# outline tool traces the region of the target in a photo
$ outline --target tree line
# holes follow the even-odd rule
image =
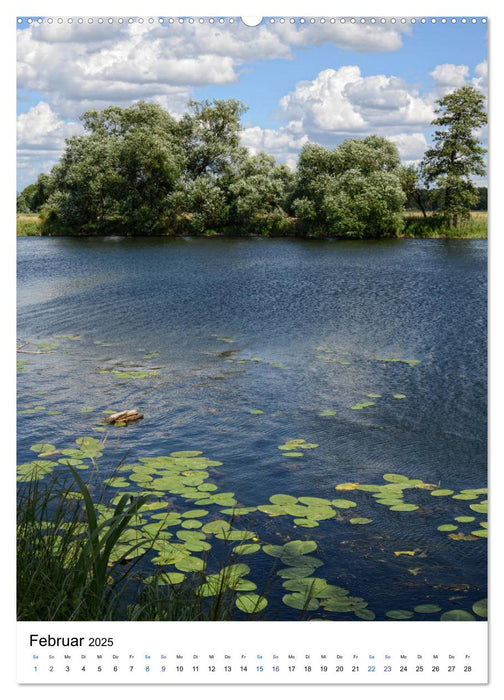
[[[18,212],[39,211],[44,235],[165,234],[207,235],[218,232],[235,234],[329,236],[360,238],[399,235],[404,225],[403,206],[440,210],[449,226],[461,226],[481,198],[471,176],[484,174],[483,149],[473,132],[486,123],[483,95],[471,87],[464,87],[439,100],[434,125],[443,127],[434,133],[433,144],[419,167],[402,168],[396,145],[377,134],[359,139],[348,139],[332,150],[310,142],[300,151],[296,171],[276,163],[273,157],[263,152],[253,156],[240,142],[241,118],[247,109],[239,100],[190,101],[188,112],[177,120],[156,103],[138,102],[129,107],[110,106],[101,111],[89,110],[82,115],[84,134],[67,139],[64,153],[49,174],[42,174],[18,195]]]

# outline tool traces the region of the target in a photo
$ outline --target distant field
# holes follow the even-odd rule
[[[469,222],[460,228],[446,228],[441,216],[437,216],[435,212],[428,212],[428,216],[424,217],[421,211],[404,211],[405,228],[402,237],[435,238],[471,238],[482,239],[487,238],[488,232],[488,212],[484,211],[473,211]]]
[[[17,236],[37,236],[41,235],[40,230],[40,222],[38,214],[17,214],[17,223],[16,230]]]

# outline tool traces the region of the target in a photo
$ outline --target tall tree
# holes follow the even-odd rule
[[[101,111],[88,111],[81,116],[85,133],[67,140],[65,152],[51,173],[52,193],[43,212],[43,228],[50,233],[100,233],[123,231],[134,233],[147,233],[163,230],[167,196],[173,189],[184,167],[184,155],[176,133],[177,122],[158,105],[140,102],[126,108],[111,106]]]
[[[328,150],[317,144],[307,144],[302,150],[299,158],[296,183],[292,197],[292,211],[297,216],[300,228],[314,236],[332,235],[353,238],[377,237],[398,234],[402,226],[402,206],[405,198],[400,181],[400,160],[396,146],[384,138],[374,135],[361,139],[348,139],[333,150]]]
[[[440,115],[431,123],[442,128],[435,131],[433,148],[426,151],[422,164],[423,177],[427,185],[434,185],[443,192],[443,203],[442,210],[449,226],[458,226],[470,218],[470,209],[478,203],[478,192],[472,181],[472,176],[484,176],[486,172],[483,155],[486,152],[473,132],[487,124],[487,115],[484,107],[485,99],[483,94],[471,86],[465,86],[446,95],[437,101],[436,113]]]

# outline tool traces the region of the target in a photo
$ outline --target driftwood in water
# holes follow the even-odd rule
[[[109,415],[105,420],[105,422],[110,424],[121,423],[129,423],[143,418],[144,416],[136,410],[127,410]]]

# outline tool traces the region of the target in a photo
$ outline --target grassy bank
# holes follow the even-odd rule
[[[16,231],[17,236],[41,236],[41,223],[38,214],[17,214]]]
[[[487,211],[479,211],[471,212],[471,217],[469,221],[460,228],[447,228],[443,218],[430,212],[426,218],[421,212],[412,211],[404,213],[405,226],[402,237],[411,238],[443,238],[466,239],[486,239],[488,234]]]
[[[447,228],[443,218],[430,212],[425,218],[420,211],[404,211],[404,218],[405,226],[401,237],[408,238],[445,238],[468,239],[487,239],[487,212],[483,211],[471,212],[471,218],[465,225],[459,228]],[[17,214],[17,236],[41,236],[41,222],[38,214]],[[291,235],[295,235],[295,220],[291,219],[290,224],[292,228]],[[214,232],[209,232],[204,236],[209,237],[219,235]],[[284,231],[284,235],[289,235],[288,231]],[[303,237],[298,232],[297,237]]]

